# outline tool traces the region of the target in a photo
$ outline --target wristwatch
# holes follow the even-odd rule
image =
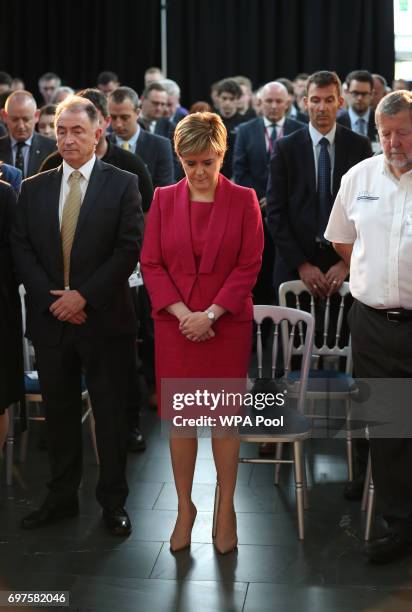
[[[216,316],[214,312],[212,310],[208,309],[204,312],[206,313],[208,318],[212,323],[216,320]]]

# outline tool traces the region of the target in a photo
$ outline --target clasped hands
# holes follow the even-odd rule
[[[182,316],[179,320],[179,329],[186,338],[194,342],[202,342],[214,337],[215,334],[212,328],[212,323],[205,312],[190,312]]]
[[[328,271],[324,274],[318,267],[307,262],[301,265],[298,270],[301,279],[313,295],[321,298],[325,298],[339,291],[349,272],[349,268],[344,261],[341,261],[330,267]]]
[[[86,305],[86,301],[78,291],[74,290],[51,290],[50,293],[55,296],[59,296],[57,300],[51,305],[49,309],[53,316],[62,321],[77,325],[84,324],[87,318],[87,315],[84,309]]]

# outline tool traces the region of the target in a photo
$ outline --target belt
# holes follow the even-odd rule
[[[402,321],[412,320],[412,310],[408,310],[403,308],[379,309],[374,308],[369,306],[365,304],[362,304],[365,308],[387,319],[387,321],[392,322],[398,323]]]

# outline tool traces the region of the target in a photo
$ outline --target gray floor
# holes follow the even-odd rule
[[[79,612],[150,611],[242,612],[297,611],[323,612],[364,611],[372,612],[408,611],[412,609],[412,558],[387,566],[370,566],[362,556],[363,517],[358,503],[344,502],[341,494],[346,475],[343,440],[313,440],[306,445],[310,488],[310,509],[306,513],[306,540],[302,543],[297,539],[294,494],[289,468],[283,468],[281,486],[273,486],[273,468],[265,465],[240,464],[236,497],[239,543],[237,552],[222,557],[216,554],[212,545],[211,532],[215,474],[208,437],[200,439],[193,497],[198,509],[191,549],[173,556],[169,550],[168,541],[176,516],[176,500],[166,439],[161,438],[159,424],[154,412],[147,412],[142,420],[149,447],[144,453],[131,455],[128,466],[130,493],[127,506],[134,525],[132,536],[120,540],[108,535],[101,524],[99,507],[94,498],[96,472],[89,440],[85,434],[85,471],[81,495],[81,517],[36,532],[25,532],[18,528],[18,520],[42,501],[48,471],[46,453],[37,449],[37,434],[31,433],[28,462],[23,466],[16,464],[13,487],[0,486],[0,590],[70,590],[70,609]],[[255,453],[256,449],[249,444],[242,453]]]

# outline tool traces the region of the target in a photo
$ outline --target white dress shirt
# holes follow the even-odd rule
[[[136,149],[136,145],[140,134],[141,129],[139,125],[137,123],[136,126],[136,131],[132,137],[128,140],[124,140],[119,137],[116,134],[116,143],[119,147],[123,148],[124,143],[125,144],[126,142],[129,146],[128,150],[134,153]]]
[[[59,208],[59,223],[61,228],[62,216],[65,202],[70,189],[68,181],[70,175],[76,170],[73,168],[63,160],[63,174],[60,191]],[[91,159],[77,170],[83,175],[80,181],[80,187],[83,201],[94,165],[97,157],[94,154]]]
[[[354,297],[363,303],[377,309],[399,308],[412,309],[412,284],[411,280],[412,260],[412,170],[402,175],[399,180],[392,174],[386,163],[383,154],[366,159],[353,167],[342,179],[341,186],[334,204],[325,234],[327,240],[338,243],[353,244],[350,271],[350,288]]]
[[[264,116],[263,117],[265,130],[266,150],[268,151],[270,148],[269,139],[271,139],[273,130],[276,129],[277,133],[276,139],[279,138],[279,132],[281,132],[281,136],[284,136],[283,129],[284,131],[285,115],[278,121],[275,124],[269,120]]]

